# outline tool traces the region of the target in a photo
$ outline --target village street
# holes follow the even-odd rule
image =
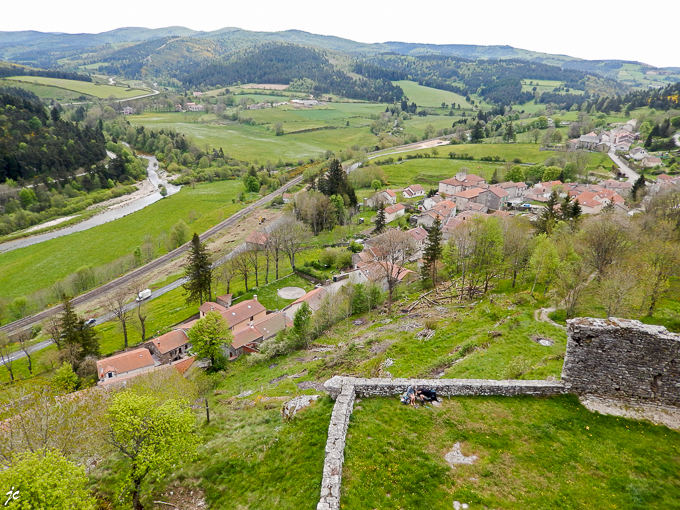
[[[613,150],[608,152],[608,155],[613,162],[619,167],[621,173],[625,174],[629,178],[627,179],[629,182],[633,182],[639,178],[639,174],[631,169],[617,156]]]

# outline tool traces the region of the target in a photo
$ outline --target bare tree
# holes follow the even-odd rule
[[[226,285],[226,291],[228,295],[230,292],[230,286],[231,282],[235,276],[236,272],[232,260],[230,259],[225,262],[221,267],[220,272],[220,276],[222,280]]]
[[[631,268],[623,266],[621,267],[616,267],[603,276],[600,282],[600,287],[598,293],[599,302],[605,309],[607,317],[625,317],[631,314],[634,309],[637,308],[636,303],[638,301],[637,282],[638,284],[637,276]]]
[[[118,322],[124,337],[124,347],[128,348],[128,323],[132,320],[133,314],[132,308],[127,306],[129,298],[132,293],[132,290],[126,287],[122,287],[113,291],[109,294],[107,303],[105,305],[106,310],[113,315],[114,319]]]
[[[62,339],[61,320],[58,315],[52,315],[45,323],[43,329],[56,345],[58,350],[62,350],[61,349],[63,345]]]
[[[24,352],[28,362],[28,370],[30,375],[32,375],[32,363],[31,352],[29,349],[30,345],[31,335],[29,331],[22,331],[15,336],[19,344],[20,349]]]
[[[281,256],[284,251],[285,241],[285,223],[278,223],[269,234],[267,240],[267,248],[273,255],[276,274],[274,279],[279,280],[279,263]]]
[[[416,251],[416,247],[413,237],[409,234],[403,231],[396,229],[389,229],[374,239],[373,245],[379,254],[377,263],[378,270],[384,277],[387,283],[389,296],[388,306],[392,305],[394,289],[408,271],[405,265]]]
[[[234,271],[242,275],[244,280],[246,293],[248,290],[248,277],[251,269],[249,257],[246,252],[242,252],[232,259],[232,263]]]
[[[512,274],[512,288],[515,287],[518,274],[521,270],[525,268],[529,261],[531,237],[529,225],[515,218],[508,218],[503,223],[503,252],[505,262]]]
[[[136,312],[137,320],[135,326],[139,330],[141,337],[141,343],[145,342],[146,338],[146,321],[147,319],[146,300],[136,300]],[[144,281],[138,281],[134,287],[134,293],[138,296],[141,291],[147,288],[148,282]]]
[[[10,377],[10,381],[14,381],[13,365],[13,360],[12,356],[11,347],[12,344],[4,333],[0,332],[0,364],[4,365],[8,372]]]
[[[255,279],[255,287],[259,287],[259,249],[253,249],[251,250],[246,250],[245,254],[251,267],[254,271]]]
[[[289,259],[292,269],[295,270],[295,256],[305,248],[305,244],[308,240],[310,236],[309,229],[302,223],[296,220],[291,216],[286,216],[281,223],[281,228],[283,236],[283,251],[285,252]]]
[[[590,273],[587,266],[582,260],[578,259],[570,263],[564,263],[558,267],[555,282],[555,292],[559,301],[558,306],[563,306],[565,310],[568,319],[573,318],[586,290],[589,279]]]
[[[613,264],[617,257],[623,257],[629,246],[629,225],[628,220],[614,213],[604,213],[597,216],[589,218],[584,222],[581,234],[581,247],[584,259],[597,273],[598,280],[604,276],[608,268]]]

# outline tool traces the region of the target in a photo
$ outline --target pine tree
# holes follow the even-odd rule
[[[442,242],[441,222],[438,217],[429,231],[423,256],[424,262],[423,268],[422,270],[424,278],[430,278],[435,287],[437,283],[436,279],[437,273],[437,263],[441,258],[443,249]]]
[[[95,330],[85,324],[85,320],[77,315],[69,298],[64,296],[63,306],[64,310],[60,318],[62,336],[63,342],[66,348],[66,356],[73,369],[77,370],[78,366],[82,360],[91,355],[99,356],[99,341]]]
[[[484,130],[481,125],[482,124],[478,121],[477,121],[474,126],[474,127],[471,132],[470,136],[470,140],[472,143],[476,143],[483,139],[484,137]]]
[[[565,221],[571,219],[572,209],[571,197],[567,196],[564,200],[560,207],[561,220]]]
[[[512,121],[511,123],[510,121],[503,136],[504,141],[508,142],[512,142],[516,139],[516,135]]]
[[[188,263],[185,267],[185,276],[189,279],[183,286],[186,293],[186,299],[187,303],[192,303],[199,302],[200,304],[211,299],[211,286],[213,277],[212,272],[212,265],[204,243],[201,243],[198,234],[194,233],[191,244]]]
[[[557,206],[559,201],[559,197],[556,191],[553,191],[545,205],[535,224],[536,234],[546,233],[549,236],[557,222],[558,218],[554,207]]]
[[[643,189],[646,185],[645,179],[644,175],[640,175],[640,176],[634,183],[631,189],[631,197],[633,201],[636,201],[638,192]]]
[[[498,173],[498,168],[496,168],[489,183],[493,185],[494,184],[498,184],[500,179]]]
[[[375,226],[374,231],[375,234],[379,234],[383,232],[386,228],[386,224],[385,209],[384,204],[381,203],[378,210],[376,218]]]
[[[578,200],[574,200],[572,204],[571,211],[571,219],[575,221],[581,216],[582,212],[582,210]]]

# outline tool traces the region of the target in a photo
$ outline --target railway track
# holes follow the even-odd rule
[[[142,277],[159,268],[188,251],[190,243],[188,242],[172,251],[118,278],[73,298],[71,303],[75,306],[86,303],[122,286],[126,285],[138,278]],[[204,242],[224,229],[232,226],[249,215],[255,210],[269,202],[276,196],[285,192],[292,187],[302,182],[304,176],[300,175],[287,183],[277,190],[249,205],[220,223],[210,228],[199,236],[200,240]],[[0,327],[0,331],[11,336],[29,328],[62,311],[63,307],[61,304],[38,313]]]

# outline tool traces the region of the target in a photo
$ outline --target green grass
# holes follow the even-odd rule
[[[420,107],[426,106],[431,107],[441,107],[442,102],[450,106],[453,102],[454,103],[464,109],[469,109],[473,106],[468,103],[462,95],[451,92],[423,86],[415,82],[406,80],[392,82],[393,84],[401,87],[408,99],[409,103],[414,102]]]
[[[7,80],[23,82],[55,87],[64,89],[74,91],[80,94],[84,94],[100,98],[107,98],[111,96],[118,98],[130,98],[151,92],[145,89],[129,89],[108,85],[101,85],[93,83],[74,80],[70,80],[44,77],[22,76],[7,77]]]
[[[17,87],[31,92],[42,98],[54,99],[58,101],[74,101],[79,100],[82,96],[91,97],[89,95],[65,89],[52,86],[42,85],[25,82],[21,82],[13,80],[0,79],[0,86],[7,87]]]
[[[202,147],[206,145],[210,148],[223,148],[225,152],[236,158],[250,161],[257,160],[261,162],[269,161],[296,161],[300,158],[318,157],[327,150],[338,151],[354,145],[362,146],[367,145],[372,147],[377,139],[365,125],[354,127],[358,123],[350,121],[350,127],[281,136],[276,136],[273,130],[261,125],[255,126],[230,122],[223,125],[208,123],[200,123],[201,114],[163,113],[148,113],[128,118],[133,125],[142,125],[154,128],[170,128],[192,136],[197,144]],[[301,118],[299,124],[291,124],[296,127],[292,130],[287,124],[283,126],[286,131],[316,127],[325,124],[317,122],[309,122]],[[274,109],[273,118],[290,118],[290,114]],[[259,111],[247,111],[242,114],[247,117]],[[269,110],[262,114],[270,114]]]
[[[499,165],[472,161],[451,160],[439,157],[405,160],[399,164],[380,166],[389,178],[389,186],[395,188],[403,188],[411,184],[420,184],[427,189],[433,188],[438,190],[438,182],[453,177],[463,167],[468,168],[469,172],[489,179],[493,174],[495,168],[503,168]]]
[[[162,233],[169,233],[172,226],[180,220],[186,221],[192,231],[202,232],[238,211],[243,205],[230,202],[243,190],[243,184],[238,179],[197,185],[195,189],[187,187],[177,194],[162,200],[128,216],[82,232],[72,234],[35,245],[0,254],[0,297],[11,299],[48,287],[82,267],[97,267],[131,253],[144,242],[145,236],[156,238]],[[190,211],[195,211],[197,218],[193,223],[189,222]]]
[[[522,80],[522,92],[533,92],[533,88],[535,87],[537,92],[541,93],[548,92],[552,93],[554,88],[564,86],[563,82],[552,80],[526,80]],[[580,95],[585,93],[583,91],[570,88],[569,92],[564,91],[556,92],[560,94],[573,94]],[[532,81],[532,85],[528,83]]]
[[[415,408],[400,405],[396,398],[365,398],[357,405],[350,421],[343,473],[343,489],[341,505],[344,510],[373,509],[451,509],[454,501],[470,504],[470,508],[520,509],[584,509],[588,508],[663,509],[675,507],[680,486],[680,434],[664,427],[588,412],[573,395],[549,398],[513,397],[460,397],[445,399],[441,407]],[[476,455],[480,458],[472,465],[460,465],[452,470],[443,457],[459,441],[465,455]]]

